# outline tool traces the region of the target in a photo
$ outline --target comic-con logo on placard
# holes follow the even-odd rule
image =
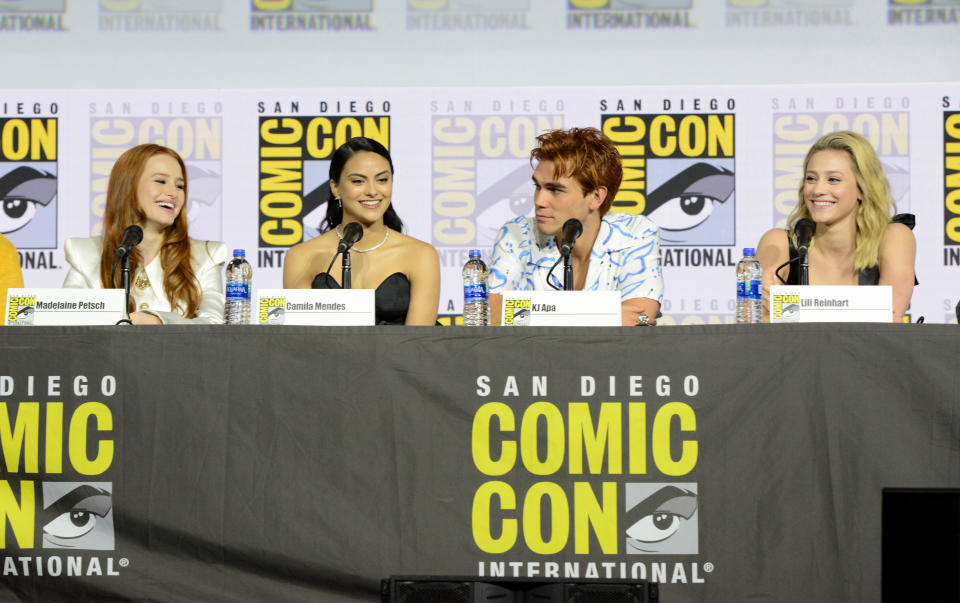
[[[286,309],[286,298],[263,298],[259,299],[258,318],[258,324],[284,324]]]
[[[67,11],[67,0],[0,0],[0,33],[7,32],[47,32],[70,31],[65,22],[65,15]]]
[[[854,0],[726,0],[726,26],[747,28],[762,27],[811,27],[834,26],[850,26],[854,24],[851,13]]]
[[[217,31],[222,30],[221,19],[223,8],[223,0],[100,0],[98,23],[100,32],[178,32]]]
[[[428,30],[506,30],[529,29],[528,19],[530,8],[530,0],[485,0],[481,2],[474,0],[407,0],[407,9],[406,26],[409,31]]]
[[[661,113],[657,114],[605,114],[601,116],[601,129],[616,145],[623,159],[623,180],[611,210],[646,215],[658,225],[663,246],[697,245],[722,246],[735,244],[735,115],[731,113]],[[695,262],[680,262],[684,265],[701,265]],[[719,109],[722,103],[718,101],[711,105]],[[669,109],[673,104],[665,101],[664,106]],[[601,109],[610,107],[604,100]]]
[[[34,324],[34,317],[36,305],[36,296],[19,296],[10,298],[6,308],[7,313],[6,320],[6,325],[21,326],[29,326]],[[6,300],[0,300],[0,304],[8,302]]]
[[[771,296],[771,316],[773,320],[788,322],[798,322],[800,309],[800,296],[793,294],[779,294]]]
[[[269,248],[286,248],[318,235],[326,212],[326,204],[329,198],[329,159],[336,149],[351,138],[362,136],[372,139],[390,149],[390,115],[262,115],[259,119],[259,246],[258,267],[280,266],[283,250],[275,251]],[[389,112],[390,102],[384,102],[375,106]],[[375,105],[368,103],[359,105],[373,111]],[[267,111],[268,104],[260,103],[260,113]],[[346,102],[342,107],[355,107],[358,103]],[[324,102],[320,108],[331,106]]]
[[[563,128],[562,114],[496,114],[470,115],[443,112],[452,106],[435,103],[430,107],[434,112],[431,124],[432,136],[432,243],[439,247],[492,247],[497,232],[504,223],[519,216],[531,215],[533,209],[530,157],[537,136],[547,130]],[[495,101],[493,110],[504,110],[505,105]],[[548,104],[535,105],[549,111]]]
[[[568,0],[567,21],[567,28],[588,30],[603,29],[662,29],[691,28],[696,27],[691,18],[693,0]]]
[[[909,112],[898,108],[906,109],[910,106],[907,98],[864,99],[836,97],[829,102],[837,111],[814,111],[780,112],[785,108],[814,106],[825,103],[808,102],[804,99],[773,99],[773,150],[774,196],[773,221],[777,227],[786,227],[787,218],[798,202],[804,159],[809,148],[823,135],[830,132],[849,130],[862,134],[876,149],[884,172],[890,184],[891,192],[899,212],[910,212]],[[874,106],[889,107],[888,111],[858,112],[851,108],[869,103]]]
[[[943,115],[944,125],[944,236],[944,266],[960,266],[960,112],[954,111],[945,111]]]
[[[22,117],[0,118],[0,217],[0,232],[20,250],[57,249],[58,136],[58,117]],[[34,114],[41,114],[47,110],[54,115],[58,110],[55,103],[45,107],[38,103],[10,103],[11,107],[31,107]]]
[[[251,16],[250,27],[251,31],[279,31],[283,32],[308,31],[373,31],[375,27],[372,21],[374,0],[251,0]]]
[[[888,0],[887,24],[894,26],[960,25],[960,0]]]
[[[186,209],[190,233],[195,239],[222,240],[222,119],[219,115],[222,109],[220,102],[130,102],[120,100],[90,103],[90,233],[96,235],[103,234],[102,220],[104,212],[109,174],[117,158],[128,149],[140,144],[153,143],[171,148],[180,155],[187,167],[187,197]]]

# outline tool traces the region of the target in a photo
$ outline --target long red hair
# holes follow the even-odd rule
[[[201,290],[191,264],[191,249],[188,233],[186,202],[187,198],[187,169],[182,159],[174,150],[155,144],[144,144],[129,149],[120,156],[113,167],[109,177],[103,223],[104,230],[100,272],[102,284],[106,287],[121,288],[121,275],[119,269],[111,282],[114,260],[113,252],[119,245],[126,227],[135,224],[142,224],[146,217],[139,207],[137,196],[137,190],[145,165],[150,158],[159,154],[167,154],[176,160],[182,170],[184,181],[184,205],[173,224],[164,230],[160,256],[163,273],[163,289],[174,311],[181,307],[188,318],[196,314],[201,298]],[[143,259],[138,249],[134,248],[130,256],[131,274],[136,274],[143,264]]]

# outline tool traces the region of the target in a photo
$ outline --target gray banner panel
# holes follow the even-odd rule
[[[0,548],[1,598],[123,597],[164,599],[378,599],[378,578],[399,574],[659,580],[664,600],[877,600],[880,595],[880,494],[883,487],[960,487],[960,331],[948,325],[754,325],[633,329],[462,328],[138,327],[7,328],[0,330],[0,514],[5,536]]]

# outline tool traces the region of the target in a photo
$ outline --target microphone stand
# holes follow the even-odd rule
[[[562,254],[563,260],[563,290],[568,291],[574,290],[574,285],[573,268],[570,253]]]
[[[809,285],[809,274],[808,253],[808,249],[804,247],[800,247],[798,250],[800,272],[799,273],[799,283],[804,286]]]
[[[125,292],[124,303],[124,310],[126,317],[118,322],[117,324],[133,324],[130,319],[129,311],[130,293],[130,277],[129,252],[122,256],[121,273],[121,282]]]
[[[342,274],[341,281],[342,289],[351,289],[351,268],[350,251],[348,249],[342,252]]]

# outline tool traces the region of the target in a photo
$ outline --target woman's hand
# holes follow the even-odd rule
[[[153,314],[144,312],[137,311],[130,314],[130,320],[135,325],[159,325],[163,324],[160,318]]]

